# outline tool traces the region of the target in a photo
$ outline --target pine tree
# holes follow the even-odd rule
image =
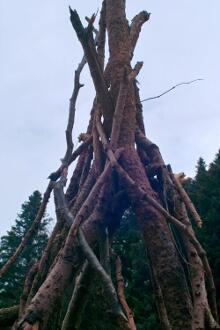
[[[207,166],[202,158],[199,159],[197,165],[197,170],[195,179],[191,181],[187,187],[190,196],[203,219],[203,226],[201,229],[197,229],[197,234],[200,240],[207,252],[213,272],[216,288],[218,306],[220,309],[220,243],[219,245],[220,239],[220,150],[214,160],[207,169]]]
[[[44,217],[38,232],[34,238],[28,242],[28,244],[25,249],[4,277],[0,278],[0,306],[3,307],[13,306],[19,302],[19,298],[22,292],[25,277],[28,271],[39,258],[47,242],[48,238],[47,225],[50,220],[46,215]],[[0,246],[0,267],[4,264],[13,253],[16,248],[19,244],[22,238],[30,227],[35,218],[41,203],[42,199],[41,195],[39,191],[34,191],[32,195],[28,199],[28,201],[24,202],[21,207],[21,211],[16,218],[15,223],[7,233],[7,234],[1,237]]]

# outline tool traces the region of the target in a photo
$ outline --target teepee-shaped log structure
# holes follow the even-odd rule
[[[4,275],[22,251],[30,238],[37,230],[53,190],[57,221],[40,261],[30,271],[26,279],[17,317],[12,329],[50,329],[49,320],[62,297],[66,286],[75,278],[74,290],[62,323],[62,329],[79,329],[87,294],[83,288],[91,286],[94,275],[99,279],[108,300],[112,314],[121,328],[134,330],[136,327],[132,312],[126,301],[120,258],[111,251],[111,240],[125,210],[131,207],[135,214],[149,257],[157,303],[157,309],[162,328],[168,330],[205,329],[205,325],[211,328],[220,329],[218,324],[214,282],[205,252],[196,238],[187,213],[200,227],[203,223],[181,184],[181,178],[173,174],[170,166],[166,166],[157,146],[147,138],[145,131],[142,110],[136,78],[140,71],[143,63],[139,62],[132,68],[131,62],[142,26],[151,17],[145,10],[135,16],[130,24],[126,18],[125,9],[125,0],[103,0],[98,32],[94,27],[95,15],[88,19],[86,29],[82,24],[77,12],[70,9],[70,19],[84,52],[84,56],[75,73],[75,81],[73,93],[70,101],[68,125],[66,131],[67,149],[60,168],[49,176],[50,180],[37,216],[32,226],[13,255],[0,271],[0,277]],[[96,94],[92,107],[87,132],[80,136],[81,145],[75,151],[72,139],[77,96],[81,87],[80,74],[85,64],[88,65],[95,88]],[[191,286],[186,278],[172,231],[173,226],[181,236],[187,252]],[[112,259],[116,259],[116,275],[118,287],[114,287],[111,277],[110,264]],[[7,309],[0,311],[1,318],[10,317],[10,312],[15,319],[15,307],[13,310]],[[105,66],[106,33],[108,37],[109,58]],[[93,251],[101,237],[102,247],[99,255]],[[73,173],[68,173],[68,166],[77,159]]]

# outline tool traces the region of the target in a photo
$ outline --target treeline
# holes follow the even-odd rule
[[[154,302],[150,269],[146,251],[136,224],[134,216],[128,209],[123,218],[112,245],[113,251],[121,257],[123,268],[123,273],[125,284],[126,297],[129,305],[132,308],[138,330],[147,330],[160,329]],[[186,183],[185,187],[203,220],[203,225],[201,229],[195,228],[198,237],[207,252],[210,263],[212,268],[217,291],[217,298],[218,308],[220,308],[220,152],[218,152],[213,162],[208,167],[201,157],[197,163],[195,179],[191,179]],[[34,238],[5,276],[0,281],[0,308],[12,306],[18,304],[27,271],[38,259],[48,239],[47,225],[50,220],[46,215],[38,233]],[[41,200],[41,196],[39,192],[35,191],[29,198],[29,200],[22,205],[21,212],[16,219],[15,224],[7,234],[1,238],[0,247],[0,268],[15,249],[24,234],[30,226],[38,210]],[[85,307],[83,319],[80,328],[82,330],[114,330],[118,329],[110,314],[104,312],[108,308],[108,304],[103,299],[99,299],[103,294],[102,288],[94,276],[92,285],[90,285],[88,298],[88,302]],[[61,319],[66,309],[72,288],[72,283],[65,294],[63,299],[62,306],[58,306],[59,312],[56,316]],[[180,241],[178,246],[179,252],[184,268],[187,273],[187,266],[185,262],[184,248]],[[115,271],[114,262],[112,262],[112,277],[115,278]],[[111,259],[114,261],[114,254]],[[102,305],[98,303],[102,301]]]

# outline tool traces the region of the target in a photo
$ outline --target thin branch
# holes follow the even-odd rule
[[[75,199],[78,192],[80,179],[81,177],[84,161],[85,161],[87,154],[86,149],[85,151],[81,153],[80,157],[79,157],[76,165],[70,180],[68,187],[66,191],[65,196],[67,200],[68,204],[71,203],[72,200]]]
[[[6,308],[4,308],[0,309],[0,327],[4,327],[12,325],[17,318],[18,316],[19,309],[19,305],[18,305]]]
[[[211,269],[207,258],[205,254],[203,259],[198,250],[191,240],[191,237],[188,237],[188,239],[193,245],[203,262],[203,266],[205,270],[207,278],[208,290],[210,298],[210,303],[214,317],[218,320],[218,314],[216,300],[216,291],[213,277]],[[173,173],[170,165],[169,164],[168,168],[170,176],[172,180],[177,188],[177,190],[184,204],[195,220],[197,224],[201,226],[202,222],[201,222],[200,216],[199,219],[195,219],[196,213],[192,212],[197,210],[192,209],[192,205],[190,205],[189,200],[190,202],[189,196],[186,200],[186,195],[188,196],[186,193],[184,194],[182,189],[179,189],[182,187],[178,180],[179,179],[176,179]],[[191,234],[189,235],[195,237],[193,229],[185,211],[185,215],[183,218],[188,231]]]
[[[94,124],[93,131],[93,144],[94,160],[95,176],[98,177],[101,173],[103,169],[104,163],[103,151],[101,141],[100,143],[99,137],[96,126]]]
[[[56,181],[60,176],[65,168],[69,166],[72,162],[89,143],[91,143],[91,138],[86,141],[72,154],[73,146],[72,135],[72,131],[74,123],[75,113],[75,107],[78,94],[79,90],[82,86],[79,81],[80,74],[86,62],[84,56],[75,72],[75,76],[74,87],[72,95],[70,101],[69,112],[69,116],[66,131],[66,137],[67,147],[65,155],[62,160],[62,164],[58,170],[49,176],[50,181],[44,194],[43,199],[37,214],[30,228],[23,238],[21,242],[13,254],[3,266],[0,270],[0,278],[4,275],[22,252],[25,247],[29,241],[39,228],[40,224],[45,212],[51,193],[53,189],[53,181]]]
[[[148,253],[149,267],[152,285],[154,292],[156,303],[157,310],[162,327],[165,330],[172,330],[170,323],[168,318],[167,311],[163,295],[158,278],[158,276],[154,265],[153,264],[149,254]]]
[[[116,268],[116,275],[117,285],[117,289],[119,300],[125,312],[127,317],[130,330],[135,330],[137,329],[135,323],[132,310],[130,308],[126,300],[125,293],[125,288],[124,279],[122,275],[122,265],[121,260],[119,256],[116,256],[115,266]]]
[[[69,160],[71,157],[73,149],[74,143],[73,145],[72,132],[75,118],[76,106],[76,102],[80,88],[84,86],[80,83],[80,75],[86,63],[86,60],[84,55],[81,61],[78,66],[77,70],[75,72],[74,83],[74,87],[71,98],[70,97],[69,110],[69,114],[66,131],[66,137],[67,149],[64,157],[62,160],[62,164],[63,162],[64,166],[68,166]]]
[[[157,99],[161,97],[170,92],[176,88],[183,85],[188,85],[198,81],[202,81],[204,79],[199,78],[197,79],[196,79],[186,82],[179,83],[175,85],[167,90],[156,96],[147,98],[142,100],[141,101],[142,104],[143,102],[152,100]]]
[[[100,231],[99,248],[100,262],[103,267],[109,276],[111,276],[111,272],[110,253],[110,245],[109,236],[109,232],[108,228],[104,226],[100,226]]]
[[[71,165],[71,164],[82,152],[84,150],[91,144],[92,140],[92,136],[90,136],[74,151],[69,159],[68,164],[68,166]],[[54,172],[50,174],[48,178],[52,180],[50,181],[55,181],[59,178],[63,171],[66,165],[62,164],[57,171]]]
[[[220,329],[220,325],[217,323],[213,317],[211,312],[209,308],[207,306],[206,312],[206,316],[210,329]]]
[[[82,169],[82,171],[79,183],[79,190],[80,190],[84,183],[87,177],[88,176],[92,161],[93,157],[93,148],[90,146],[87,150],[87,154],[85,159],[84,162]]]
[[[142,61],[138,61],[135,65],[134,69],[131,72],[128,77],[129,81],[132,82],[135,80],[143,66],[143,62]]]
[[[82,315],[87,304],[90,292],[94,283],[94,272],[89,264],[87,260],[86,260],[82,267],[80,272],[75,281],[73,293],[68,306],[67,311],[62,323],[62,330],[70,330],[74,329],[76,330],[80,329],[81,319],[82,321]]]
[[[55,227],[54,227],[51,235],[45,248],[42,256],[39,262],[38,271],[32,283],[32,285],[27,301],[26,305],[30,305],[29,304],[31,300],[46,277],[49,268],[53,259],[52,257],[51,259],[51,253],[52,245],[53,247],[57,236],[60,232],[62,227],[62,223],[58,221],[57,220]]]
[[[202,227],[202,220],[197,211],[195,207],[190,198],[185,190],[182,186],[180,182],[173,173],[170,165],[167,166],[171,178],[182,199],[185,204],[187,209],[195,221],[196,225],[200,228]]]
[[[80,246],[82,249],[85,256],[89,262],[91,266],[96,273],[99,278],[100,278],[107,296],[112,310],[115,315],[120,315],[120,317],[124,318],[125,322],[127,321],[127,320],[122,310],[118,301],[117,294],[115,290],[114,286],[110,277],[100,263],[87,241],[82,230],[82,229],[79,228],[78,234]]]
[[[46,207],[50,197],[53,187],[53,183],[50,181],[46,190],[44,194],[42,202],[35,218],[31,226],[23,238],[21,242],[13,254],[7,261],[0,270],[0,278],[7,272],[10,267],[21,253],[34,234],[36,233],[40,225],[42,219],[44,215]]]
[[[71,212],[73,215],[75,217],[77,213],[88,196],[90,192],[96,181],[95,170],[95,168],[94,163],[83,185],[76,196],[76,198],[71,201],[70,204]]]
[[[97,43],[96,41],[97,47],[97,52],[99,61],[102,69],[104,70],[105,55],[105,51],[106,33],[106,0],[103,0],[102,6],[100,14],[99,25],[99,30],[97,36]]]
[[[72,215],[69,210],[67,206],[63,189],[65,185],[66,182],[63,180],[61,179],[55,184],[54,189],[54,195],[56,210],[57,217],[58,219],[60,218],[65,220],[65,224],[70,228],[73,222],[73,218]]]
[[[28,297],[29,294],[31,289],[33,280],[34,280],[35,276],[38,271],[39,266],[39,262],[36,262],[31,268],[28,273],[26,277],[22,294],[20,300],[19,313],[19,317],[21,317],[23,313],[24,312]]]

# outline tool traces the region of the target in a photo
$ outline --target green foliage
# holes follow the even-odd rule
[[[208,169],[203,159],[201,157],[197,164],[197,172],[194,180],[191,181],[186,187],[190,196],[203,220],[203,227],[200,229],[196,229],[196,233],[199,239],[206,251],[212,268],[217,291],[217,298],[219,309],[220,307],[220,150],[216,155],[216,156],[213,162],[209,165]]]
[[[19,302],[19,298],[22,292],[25,277],[28,271],[34,263],[38,260],[41,255],[42,251],[46,244],[48,239],[48,235],[46,227],[50,219],[46,216],[44,216],[39,230],[32,240],[29,241],[27,246],[17,260],[11,267],[7,273],[0,279],[0,307],[8,307],[16,304]],[[39,191],[34,191],[27,201],[22,204],[21,211],[16,218],[15,223],[7,233],[6,235],[1,237],[0,244],[0,267],[4,264],[13,253],[27,231],[30,227],[35,218],[41,202],[42,197]]]

